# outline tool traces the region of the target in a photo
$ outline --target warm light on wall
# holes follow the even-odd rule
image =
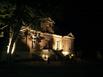
[[[53,50],[57,51],[61,51],[61,52],[64,56],[69,55],[71,55],[72,58],[71,52],[72,54],[73,49],[74,39],[75,39],[73,34],[71,33],[69,33],[69,34],[65,36],[53,34],[45,33],[38,31],[32,30],[28,30],[30,31],[28,35],[21,40],[26,44],[27,44],[28,48],[29,46],[30,52],[31,53],[32,53],[36,51],[38,51],[39,48],[41,52],[42,49],[42,51],[40,55],[44,61],[47,61],[50,56],[50,53],[48,49],[52,49]],[[39,38],[40,38],[39,40],[41,41],[35,40]],[[46,46],[49,46],[50,44],[50,48]],[[21,31],[23,30],[20,31],[22,32],[25,30]],[[47,49],[43,49],[46,48],[47,48]],[[41,38],[42,36],[42,40]]]
[[[53,49],[56,50],[62,50],[63,46],[62,48],[62,36],[58,35],[53,35],[53,41],[54,39],[53,45]]]
[[[67,51],[62,51],[62,54],[65,56],[69,55],[69,52]]]
[[[63,39],[63,51],[66,51],[71,52],[72,48],[73,48],[73,44],[74,40],[73,38],[68,36],[64,36]]]

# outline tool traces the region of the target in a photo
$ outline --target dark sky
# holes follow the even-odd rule
[[[69,32],[67,31],[69,31],[73,32],[76,36],[78,43],[81,47],[87,50],[91,49],[94,50],[101,50],[102,48],[102,40],[103,42],[102,38],[103,39],[102,35],[102,31],[103,19],[102,20],[103,16],[103,11],[102,2],[96,1],[98,2],[94,1],[95,2],[86,1],[88,2],[84,1],[74,1],[76,2],[71,1],[67,3],[65,3],[64,19],[65,25],[66,26],[62,26],[62,29],[64,29],[63,31]]]
[[[96,1],[91,2],[89,1],[85,2],[87,1],[75,1],[77,2],[70,1],[71,4],[69,5],[68,6],[66,2],[66,6],[67,5],[65,9],[65,17],[64,15],[65,21],[64,19],[65,29],[64,26],[61,27],[65,30],[64,31],[66,30],[66,32],[70,31],[73,32],[76,38],[75,41],[75,48],[78,52],[81,51],[82,51],[84,57],[85,56],[89,58],[90,58],[90,57],[94,59],[95,56],[96,58],[96,53],[98,53],[98,50],[103,56],[102,50],[103,52],[103,44],[102,46],[103,40],[103,33],[102,35],[103,31],[102,33],[103,29],[102,31],[103,21],[103,11],[102,2]],[[70,8],[67,7],[69,6]]]

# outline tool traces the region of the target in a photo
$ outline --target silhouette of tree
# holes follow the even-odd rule
[[[62,15],[63,7],[61,5],[62,2],[58,0],[54,1],[46,0],[43,1],[39,0],[35,1],[27,0],[1,0],[0,5],[0,27],[1,25],[1,24],[6,25],[8,25],[9,29],[11,29],[12,33],[12,39],[10,47],[9,51],[10,50],[11,52],[14,43],[16,42],[18,35],[19,32],[22,26],[23,24],[24,26],[24,22],[26,25],[30,25],[35,29],[39,27],[40,21],[39,19],[44,17],[44,18],[46,17],[59,18],[57,17]],[[41,27],[43,30],[44,31],[52,33],[54,33],[54,32],[52,29],[51,31],[49,30],[52,26],[53,28],[53,23],[50,24],[52,24],[50,28],[45,28],[48,26],[43,26],[43,24],[49,24],[47,23],[43,23],[42,25],[41,23]]]

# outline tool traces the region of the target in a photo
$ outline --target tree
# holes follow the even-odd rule
[[[24,1],[23,3],[19,0],[12,1],[14,2],[12,4],[11,1],[13,0],[9,1],[11,0],[7,1],[1,1],[1,3],[0,7],[1,5],[0,9],[1,7],[0,14],[0,24],[6,26],[4,25],[8,25],[12,32],[9,40],[9,46],[7,52],[9,53],[10,51],[10,54],[13,48],[13,46],[17,39],[18,35],[19,32],[22,25],[23,25],[23,21],[24,22],[28,24],[31,23],[32,19],[32,16],[33,12],[32,14],[30,8],[27,7]]]
[[[60,3],[61,2],[57,0],[54,2],[50,1],[50,2],[47,0],[42,1],[40,0],[41,1],[38,0],[33,2],[30,0],[1,0],[0,9],[0,24],[7,25],[9,26],[9,29],[11,29],[12,33],[10,37],[9,44],[10,44],[9,47],[11,48],[8,48],[8,54],[10,51],[10,54],[13,48],[13,44],[14,46],[18,36],[18,34],[23,24],[24,25],[30,25],[34,28],[38,30],[40,29],[38,28],[40,24],[39,25],[40,20],[38,19],[46,17],[53,17],[51,18],[55,17],[54,18],[59,16],[60,14],[61,16],[61,12],[60,11],[62,8]],[[47,26],[43,27],[43,25],[41,26],[43,29],[44,32],[45,30],[44,28]],[[51,33],[53,33],[53,30],[51,30]],[[57,2],[58,4],[58,5],[56,4]],[[49,27],[48,29],[50,29]],[[60,8],[61,6],[61,9]]]

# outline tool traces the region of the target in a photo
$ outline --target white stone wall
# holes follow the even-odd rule
[[[53,39],[53,49],[56,50],[62,50],[63,49],[62,44],[63,43],[62,40],[62,36],[58,35],[53,35],[55,34],[52,35]]]
[[[73,47],[74,39],[73,38],[68,36],[64,36],[63,39],[63,51],[66,52],[66,51],[71,52],[71,51]]]

